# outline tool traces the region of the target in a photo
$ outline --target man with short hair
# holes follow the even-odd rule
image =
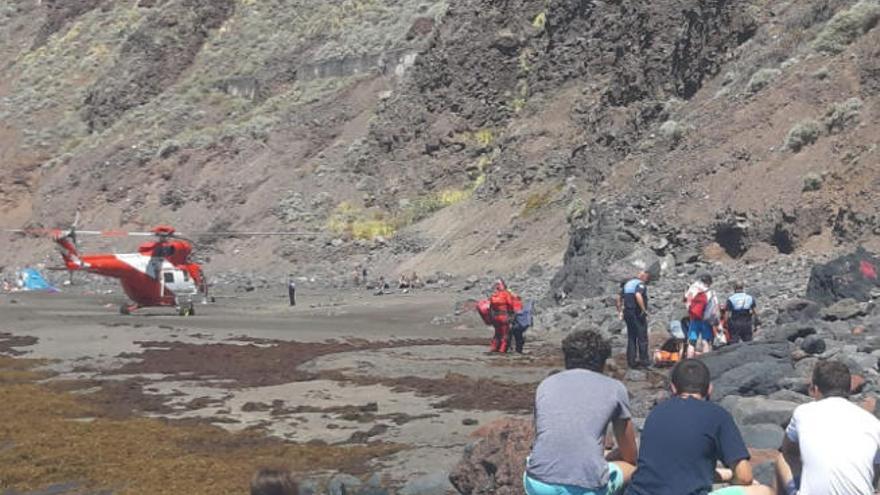
[[[756,324],[757,315],[755,298],[744,291],[744,283],[737,281],[734,285],[734,294],[729,297],[726,304],[727,314],[727,327],[731,337],[730,343],[749,342],[753,340],[753,335]]]
[[[821,361],[814,367],[809,393],[817,401],[797,406],[786,430],[780,455],[777,460],[777,489],[780,494],[795,495],[870,495],[874,493],[874,481],[880,461],[880,421],[871,414],[848,400],[851,386],[851,376],[846,364],[834,361]],[[800,474],[799,485],[796,474]]]
[[[623,486],[631,477],[637,457],[637,450],[627,391],[623,383],[602,374],[605,364],[611,353],[611,345],[594,331],[578,331],[567,336],[562,343],[566,371],[555,374],[542,381],[537,390],[535,404],[535,438],[524,477],[524,486],[528,495],[614,495],[622,493]],[[608,462],[603,454],[605,434],[609,423],[613,428],[621,461]]]
[[[616,305],[619,317],[625,321],[627,329],[627,363],[629,368],[644,367],[650,366],[650,359],[648,355],[648,329],[647,316],[648,300],[646,284],[650,279],[650,273],[641,270],[636,277],[624,283],[617,298]]]
[[[730,413],[708,400],[711,393],[710,373],[703,361],[686,359],[678,363],[671,372],[671,389],[673,397],[657,405],[648,416],[642,431],[638,465],[627,493],[630,495],[771,495],[771,488],[754,483],[749,453]],[[718,460],[733,471],[730,479],[725,479],[734,485],[711,492]]]

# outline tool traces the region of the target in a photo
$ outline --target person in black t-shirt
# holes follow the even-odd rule
[[[674,397],[656,406],[647,417],[642,433],[637,468],[626,495],[705,495],[710,493],[714,495],[772,495],[772,490],[768,487],[754,483],[749,453],[730,413],[708,400],[711,390],[709,370],[703,362],[695,359],[685,359],[676,365],[671,374],[671,386]],[[729,481],[731,486],[711,492],[714,479]],[[715,472],[718,460],[731,469]]]

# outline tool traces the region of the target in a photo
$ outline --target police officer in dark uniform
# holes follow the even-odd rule
[[[757,316],[756,303],[754,297],[746,293],[742,282],[735,282],[734,287],[735,293],[729,297],[726,306],[728,318],[728,329],[731,339],[730,343],[744,342],[748,342],[752,341],[755,328],[757,325]]]
[[[648,299],[646,285],[650,278],[649,272],[642,271],[635,278],[624,283],[618,296],[616,304],[619,317],[625,321],[627,328],[627,363],[630,368],[645,367],[651,366],[648,354],[648,328],[647,317]]]
[[[288,281],[288,290],[289,302],[290,306],[296,306],[296,287],[294,279],[292,275],[290,275]]]

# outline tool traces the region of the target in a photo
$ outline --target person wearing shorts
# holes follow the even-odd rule
[[[754,483],[749,454],[741,435],[730,413],[718,405],[708,400],[711,393],[710,372],[701,360],[685,359],[678,363],[671,372],[671,389],[673,397],[659,404],[649,413],[642,431],[637,468],[625,495],[773,495],[771,488]],[[732,486],[712,491],[714,480],[728,481]],[[715,470],[719,461],[731,470]]]
[[[695,283],[691,285],[685,295],[684,300],[686,304],[690,321],[688,331],[688,357],[692,357],[697,350],[697,342],[701,343],[700,352],[705,353],[711,350],[714,337],[713,325],[717,309],[717,299],[711,287],[713,281],[711,275],[705,273]]]
[[[541,382],[535,395],[535,437],[523,481],[527,495],[619,495],[630,478],[637,458],[637,450],[627,391],[623,383],[602,374],[606,361],[611,355],[611,344],[594,331],[578,331],[568,335],[562,343],[566,370],[552,375]],[[605,437],[609,424],[613,427],[619,453],[619,461],[609,462],[604,454]]]

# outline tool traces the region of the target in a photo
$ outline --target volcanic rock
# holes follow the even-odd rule
[[[470,495],[491,493],[501,495],[519,495],[524,493],[522,478],[525,468],[525,461],[531,447],[534,433],[531,421],[523,419],[500,419],[477,430],[474,435],[481,438],[466,448],[462,459],[451,472],[449,479],[458,492],[464,495]]]
[[[880,268],[880,258],[860,247],[854,253],[840,257],[824,264],[817,264],[812,269],[807,288],[807,297],[824,305],[828,306],[847,298],[862,302],[869,301],[872,296],[872,292],[880,286],[878,275]]]

